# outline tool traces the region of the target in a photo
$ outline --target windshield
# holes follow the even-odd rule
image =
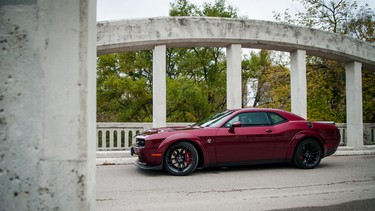
[[[227,110],[227,111],[215,114],[210,117],[209,118],[195,124],[194,126],[209,127],[214,127],[220,125],[224,119],[228,116],[233,113],[233,111]]]

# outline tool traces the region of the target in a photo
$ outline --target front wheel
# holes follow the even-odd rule
[[[170,174],[178,176],[184,176],[188,175],[193,172],[196,168],[198,163],[198,153],[194,146],[191,144],[187,142],[180,142],[173,144],[167,151],[164,158],[164,167]]]
[[[322,156],[322,150],[318,142],[314,140],[310,139],[306,139],[299,143],[295,151],[293,158],[293,162],[297,167],[305,169],[310,169],[314,168],[320,163]]]

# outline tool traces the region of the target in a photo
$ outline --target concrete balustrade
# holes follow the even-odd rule
[[[125,123],[109,122],[98,122],[97,124],[96,137],[96,141],[97,151],[125,150],[129,150],[129,147],[133,144],[135,140],[135,136],[140,133],[149,129],[153,128],[153,123],[137,123],[129,122]],[[191,125],[194,123],[167,123],[166,126],[186,126]]]
[[[124,123],[99,122],[97,125],[96,139],[97,151],[108,151],[129,150],[129,148],[135,141],[135,135],[151,128],[152,128],[152,123],[140,123],[122,122]],[[375,145],[375,123],[365,123],[363,130],[363,145]],[[341,135],[340,146],[348,146],[348,132],[347,124],[343,123],[336,123]],[[167,126],[186,126],[191,125],[194,123],[167,123]]]

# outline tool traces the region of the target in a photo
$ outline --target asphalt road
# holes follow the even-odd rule
[[[143,171],[132,165],[122,165],[98,166],[96,178],[96,210],[177,210],[283,210],[287,209],[296,210],[375,210],[375,156],[336,156],[325,158],[317,168],[312,170],[302,170],[286,164],[204,169],[198,170],[189,176],[183,177],[171,176],[162,171]]]

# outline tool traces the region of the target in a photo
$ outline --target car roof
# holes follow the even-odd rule
[[[273,112],[278,114],[291,121],[304,120],[306,120],[305,119],[295,114],[288,111],[282,110],[283,109],[265,108],[244,108],[240,109],[230,109],[236,113],[249,112]]]

